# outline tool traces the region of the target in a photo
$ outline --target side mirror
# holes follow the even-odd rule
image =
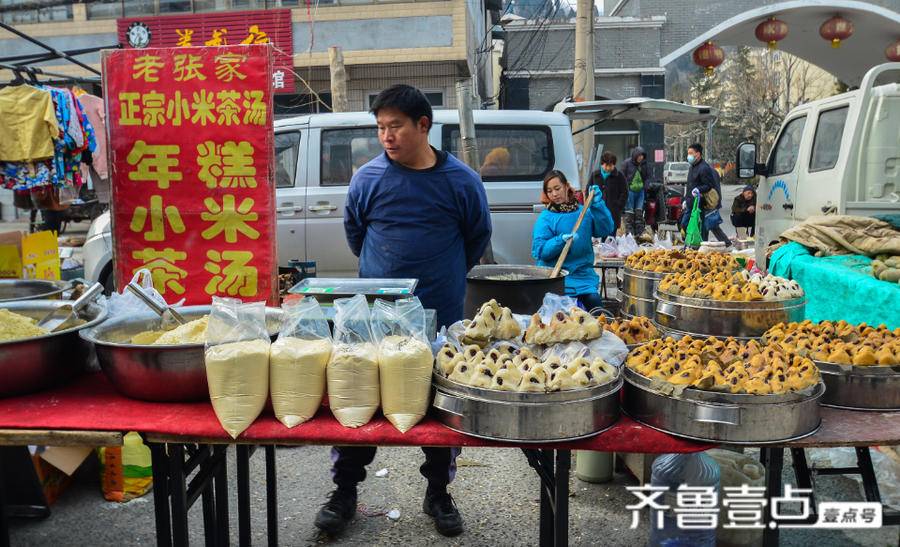
[[[767,176],[767,166],[756,162],[757,158],[757,148],[755,143],[749,142],[743,142],[738,146],[737,153],[736,170],[738,179],[747,179],[758,175]]]

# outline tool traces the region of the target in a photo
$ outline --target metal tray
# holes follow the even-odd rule
[[[776,324],[802,321],[805,315],[806,298],[778,301],[733,302],[680,296],[658,291],[656,295],[657,302],[654,317],[655,323],[665,328],[684,332],[723,337],[750,338],[760,337],[770,328]]]
[[[75,280],[71,281],[63,281],[28,279],[2,279],[0,282],[0,302],[7,302],[48,299],[56,299],[61,298],[64,291],[73,287]]]
[[[315,297],[320,302],[329,302],[339,298],[346,298],[360,293],[370,299],[378,298],[389,300],[407,297],[412,295],[418,283],[418,279],[387,279],[365,278],[306,278],[289,289],[289,293]]]
[[[523,393],[488,390],[461,385],[435,374],[435,395],[433,403],[433,412],[437,419],[453,430],[479,438],[524,443],[537,443],[578,440],[599,434],[611,427],[619,418],[619,392],[623,383],[621,375],[613,381],[603,385],[585,389],[545,393]]]
[[[852,410],[887,411],[900,411],[900,365],[886,366],[847,366],[830,363],[815,361],[827,388],[820,405]]]
[[[728,394],[688,388],[678,397],[661,394],[652,388],[650,380],[626,367],[624,373],[625,384],[622,410],[634,419],[648,426],[677,436],[704,441],[754,445],[786,442],[810,435],[816,431],[820,424],[819,401],[827,388],[820,382],[810,394],[792,393],[772,395]]]

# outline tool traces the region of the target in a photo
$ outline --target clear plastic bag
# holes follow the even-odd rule
[[[270,340],[266,325],[265,302],[244,304],[238,299],[214,297],[206,335],[205,364],[211,402],[221,425],[235,439],[254,422],[263,409],[268,397]]]
[[[588,351],[588,357],[592,359],[601,358],[608,363],[617,367],[623,364],[629,352],[628,348],[621,339],[609,331],[603,330],[601,337],[586,343]]]
[[[377,349],[371,327],[369,308],[365,296],[357,295],[352,298],[335,300],[334,305],[336,312],[334,323],[334,347],[326,371],[329,405],[336,419],[345,427],[359,427],[369,422],[378,408],[380,401],[379,373],[377,357]]]
[[[541,356],[541,361],[546,361],[552,357],[557,357],[561,363],[567,363],[582,357],[587,357],[589,353],[588,347],[584,344],[580,342],[569,342],[548,346]]]
[[[108,318],[111,319],[151,311],[149,307],[139,298],[125,288],[120,293],[114,292],[110,295],[108,302]],[[169,305],[164,298],[153,286],[152,276],[150,271],[146,269],[141,269],[135,273],[131,281],[142,287],[144,291],[162,306],[167,306]],[[184,301],[183,299],[173,306],[181,305]]]
[[[615,258],[620,256],[619,246],[615,237],[609,236],[603,242],[599,243],[599,256],[603,258]]]
[[[427,411],[430,398],[432,369],[434,358],[425,333],[425,311],[417,297],[391,302],[375,300],[372,321],[373,332],[379,347],[378,358],[381,404],[384,415],[401,433],[405,433],[423,418]]]
[[[284,318],[278,338],[271,346],[270,357],[270,391],[273,408],[277,419],[290,428],[306,421],[313,417],[320,407],[325,392],[326,380],[326,368],[332,352],[333,342],[326,318],[317,300],[312,297],[306,297],[301,300],[283,304]]]
[[[568,296],[563,296],[552,293],[546,293],[541,307],[537,312],[541,319],[545,324],[549,324],[554,314],[561,311],[568,315],[573,307],[578,307],[577,300]]]

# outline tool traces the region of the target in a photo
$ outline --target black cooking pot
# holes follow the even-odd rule
[[[491,299],[496,299],[502,306],[510,308],[513,313],[531,315],[541,307],[545,293],[565,294],[564,278],[569,273],[563,269],[558,277],[550,278],[551,268],[528,265],[498,265],[477,265],[467,274],[467,287],[464,313],[466,318],[472,318],[478,311],[481,305]]]

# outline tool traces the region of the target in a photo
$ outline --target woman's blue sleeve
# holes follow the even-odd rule
[[[532,256],[535,260],[549,262],[558,258],[565,244],[560,235],[555,234],[545,214],[541,214],[535,224],[533,234]]]
[[[615,233],[615,223],[609,210],[604,201],[602,200],[593,204],[589,211],[591,217],[592,237],[599,238],[605,238]]]

